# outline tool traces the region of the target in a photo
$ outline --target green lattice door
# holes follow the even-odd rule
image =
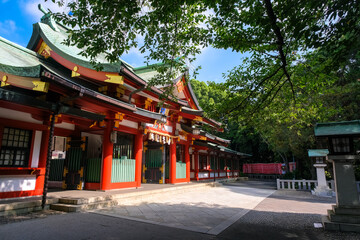
[[[146,169],[145,172],[145,176],[146,182],[151,183],[158,183],[161,179],[162,171],[162,150],[160,149],[149,149],[146,151],[145,158],[145,165]]]
[[[73,189],[71,190],[77,189],[81,190],[84,180],[84,158],[86,155],[87,141],[87,137],[79,138],[81,137],[67,137],[67,146],[66,157],[64,166],[63,183],[63,189]]]

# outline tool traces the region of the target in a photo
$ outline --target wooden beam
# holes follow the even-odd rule
[[[49,86],[50,85],[48,82],[44,82],[40,81],[40,78],[35,78],[16,76],[17,75],[8,74],[4,72],[0,72],[1,86],[2,87],[4,87],[10,85],[30,90],[44,92],[48,92]]]

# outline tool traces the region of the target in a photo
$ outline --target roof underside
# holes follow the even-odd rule
[[[214,148],[226,153],[228,153],[240,156],[241,157],[251,157],[252,155],[239,152],[225,147],[217,144],[212,143],[208,143],[206,144],[210,146],[210,148]],[[199,144],[200,141],[194,141],[194,145]]]
[[[109,97],[98,92],[87,88],[83,86],[83,85],[73,81],[64,73],[60,71],[56,68],[51,66],[50,64],[42,63],[42,64],[46,69],[55,74],[67,82],[74,85],[78,87],[79,91],[87,93],[89,93],[89,96],[95,97],[98,96],[102,99],[108,100],[108,102],[116,106],[120,106],[119,105],[132,111],[134,111],[134,114],[150,118],[157,120],[161,120],[163,115],[159,113],[152,112],[139,108],[138,108],[134,105]]]

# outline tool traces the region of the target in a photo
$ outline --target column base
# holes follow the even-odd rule
[[[311,191],[312,195],[315,195],[321,197],[335,197],[336,195],[337,194],[333,191],[327,186],[318,186],[313,190]]]
[[[335,231],[348,232],[360,232],[360,205],[359,207],[355,206],[339,206],[333,205],[333,206],[332,210],[328,210],[328,214],[327,216],[323,216],[322,221],[325,230]]]

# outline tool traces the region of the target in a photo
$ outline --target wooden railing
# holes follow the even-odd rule
[[[214,178],[214,173],[216,178],[238,177],[240,175],[240,171],[238,170],[233,170],[235,171],[229,170],[215,170],[207,169],[209,170],[200,169],[198,175],[199,179],[205,179]],[[195,170],[192,169],[190,172],[191,178],[194,178],[195,176]]]

